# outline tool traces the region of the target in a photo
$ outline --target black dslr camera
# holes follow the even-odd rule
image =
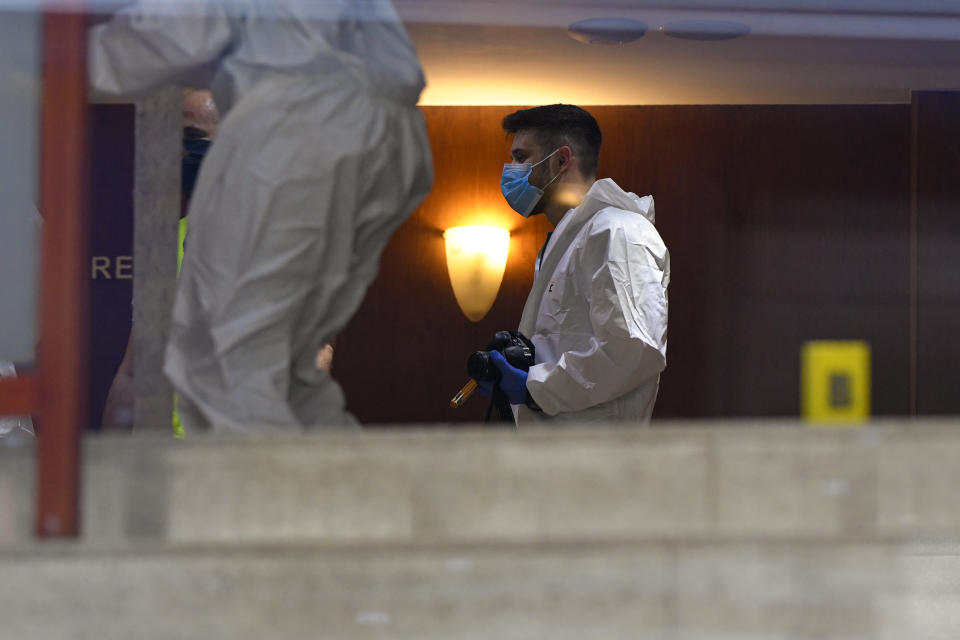
[[[508,363],[514,367],[527,371],[534,363],[534,345],[518,331],[499,331],[487,345],[485,350],[475,352],[468,357],[467,368],[469,376],[479,382],[498,382],[501,378],[501,372],[494,364],[490,355],[490,351],[500,351]]]

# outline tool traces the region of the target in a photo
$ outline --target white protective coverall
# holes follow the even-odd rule
[[[216,139],[205,159],[189,210],[190,234],[177,293],[165,371],[179,394],[179,413],[185,428],[256,429],[351,424],[341,389],[326,371],[315,368],[316,351],[347,324],[377,273],[380,255],[391,234],[417,207],[432,186],[432,164],[423,115],[416,106],[424,81],[417,55],[389,0],[142,0],[91,31],[89,60],[92,85],[102,91],[118,94],[139,94],[173,81],[210,88],[224,117]]]
[[[650,421],[658,390],[660,374],[666,364],[669,268],[669,253],[654,225],[654,204],[652,196],[640,197],[622,190],[612,179],[596,180],[579,206],[569,211],[560,221],[547,244],[524,309],[519,330],[535,344],[535,365],[528,370],[527,390],[543,412],[520,406],[517,411],[518,426],[549,422],[626,422],[644,424]]]

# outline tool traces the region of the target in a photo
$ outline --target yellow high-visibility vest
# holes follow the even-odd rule
[[[184,241],[186,236],[188,223],[186,217],[180,219],[179,224],[178,250],[177,269],[177,275],[179,275],[184,253]],[[185,435],[182,424],[180,421],[177,409],[177,396],[174,392],[173,399],[172,423],[173,437],[179,439],[183,439]]]

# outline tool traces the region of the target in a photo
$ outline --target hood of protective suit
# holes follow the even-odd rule
[[[585,221],[604,208],[611,206],[624,210],[635,212],[645,217],[651,224],[655,224],[655,210],[653,196],[649,195],[641,197],[631,192],[626,192],[611,179],[607,178],[596,181],[588,191],[580,205],[571,212],[573,224]]]

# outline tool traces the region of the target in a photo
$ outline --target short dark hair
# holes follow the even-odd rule
[[[567,145],[573,149],[581,172],[585,177],[596,177],[602,135],[599,127],[593,116],[585,110],[577,106],[565,104],[554,104],[519,110],[505,117],[502,122],[503,130],[509,134],[527,131],[534,132],[538,143],[547,151]]]

